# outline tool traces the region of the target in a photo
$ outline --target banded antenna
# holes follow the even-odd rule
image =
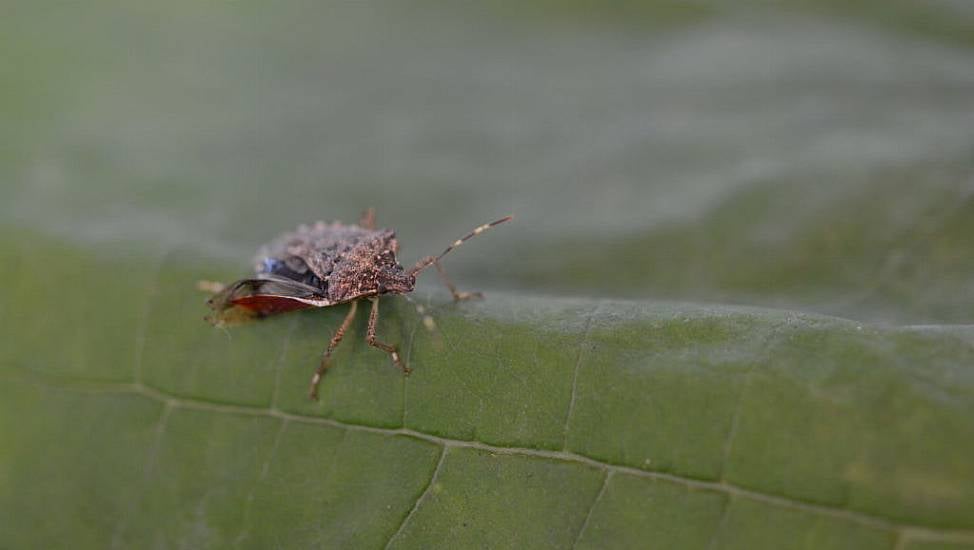
[[[512,220],[514,216],[509,214],[508,216],[480,226],[474,229],[466,235],[455,241],[449,246],[438,256],[428,256],[422,259],[413,267],[407,272],[411,275],[416,275],[431,265],[436,264],[451,251],[457,248],[467,241],[480,234],[498,225]]]

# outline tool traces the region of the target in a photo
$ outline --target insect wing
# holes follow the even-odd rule
[[[260,317],[297,310],[331,305],[331,303],[314,288],[299,282],[278,278],[261,278],[259,279],[246,279],[235,282],[213,297],[207,304],[217,313],[217,320],[237,320],[241,317],[252,316]]]

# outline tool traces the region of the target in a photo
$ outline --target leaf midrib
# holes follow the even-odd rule
[[[385,428],[327,418],[289,413],[276,408],[223,403],[179,395],[140,383],[106,382],[83,382],[52,374],[41,374],[21,367],[13,370],[28,374],[32,382],[42,386],[78,392],[138,395],[162,403],[168,407],[225,414],[272,417],[283,421],[323,425],[340,429],[384,435],[409,437],[437,445],[445,451],[454,448],[466,448],[492,453],[566,462],[593,467],[606,473],[628,475],[640,478],[677,484],[691,490],[717,492],[732,498],[742,498],[788,509],[844,520],[860,525],[894,533],[900,541],[919,540],[974,544],[974,530],[937,528],[897,521],[888,517],[761,492],[723,481],[707,481],[680,475],[631,467],[602,461],[566,450],[549,450],[495,445],[473,440],[462,440],[443,437],[405,427]]]

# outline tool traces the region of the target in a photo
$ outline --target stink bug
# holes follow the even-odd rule
[[[454,242],[439,255],[424,257],[407,270],[397,260],[399,245],[393,230],[375,228],[373,209],[369,209],[357,225],[318,222],[312,226],[302,225],[294,232],[285,234],[260,249],[256,258],[255,277],[240,280],[228,285],[204,281],[198,287],[215,295],[206,303],[215,313],[206,319],[217,326],[302,309],[326,307],[349,303],[349,309],[343,321],[332,337],[311,380],[309,398],[317,400],[320,381],[330,365],[330,359],[354,318],[359,300],[368,299],[371,303],[366,340],[368,344],[388,353],[394,365],[408,375],[411,370],[402,361],[396,346],[379,341],[376,336],[379,299],[381,295],[406,294],[414,290],[417,275],[430,266],[435,266],[440,277],[456,301],[480,297],[480,292],[459,292],[446,274],[440,262],[445,255],[468,240],[492,227],[511,220],[512,215],[480,226]]]

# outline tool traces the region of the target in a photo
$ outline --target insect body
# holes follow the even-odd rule
[[[216,283],[201,282],[200,287],[216,293],[207,303],[215,312],[208,320],[216,325],[303,309],[332,306],[345,303],[350,304],[346,317],[331,339],[312,378],[309,395],[317,400],[319,382],[330,365],[331,355],[340,342],[355,316],[359,300],[368,299],[371,304],[366,340],[369,345],[387,352],[395,365],[408,375],[410,370],[401,360],[396,346],[379,341],[376,336],[379,296],[391,294],[406,294],[414,290],[417,275],[433,264],[456,301],[476,297],[480,294],[459,292],[447,276],[440,262],[445,255],[471,238],[492,227],[510,220],[511,216],[480,226],[451,245],[438,256],[426,256],[408,270],[398,263],[399,246],[393,230],[374,228],[374,212],[370,209],[357,225],[344,225],[338,222],[328,224],[320,222],[312,226],[301,226],[294,232],[283,235],[260,250],[257,257],[254,278],[240,280],[226,286]]]

